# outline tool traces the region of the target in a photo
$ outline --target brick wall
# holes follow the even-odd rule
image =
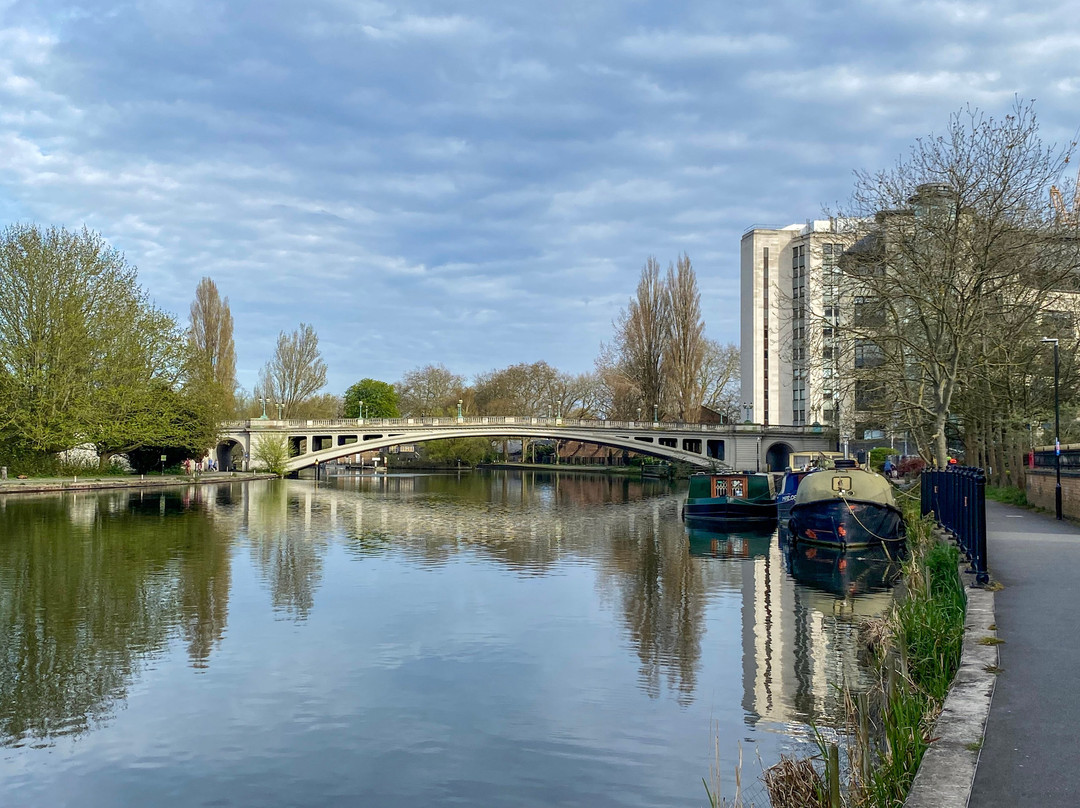
[[[1056,475],[1053,469],[1036,468],[1026,470],[1026,493],[1029,503],[1053,512],[1055,508]],[[1062,491],[1062,512],[1065,517],[1080,519],[1080,474],[1062,471],[1061,479]]]

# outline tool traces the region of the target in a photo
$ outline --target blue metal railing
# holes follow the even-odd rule
[[[954,466],[944,470],[924,470],[921,480],[921,511],[924,515],[932,513],[938,524],[952,535],[958,546],[970,563],[967,572],[976,574],[976,583],[983,585],[989,583],[986,542],[987,533],[985,499],[986,476],[982,468]]]

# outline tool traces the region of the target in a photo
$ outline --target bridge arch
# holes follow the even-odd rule
[[[245,459],[245,451],[244,444],[236,438],[226,437],[218,442],[213,458],[219,470],[224,471],[239,469],[243,468]]]
[[[790,457],[793,451],[792,447],[788,444],[784,442],[776,442],[769,446],[766,452],[765,459],[765,466],[768,471],[783,471],[790,465]]]

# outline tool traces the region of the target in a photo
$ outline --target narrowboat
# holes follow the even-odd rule
[[[783,476],[779,492],[777,496],[777,515],[779,522],[783,525],[789,520],[791,509],[795,501],[797,490],[802,479],[812,472],[808,470],[802,471],[787,470]]]
[[[891,485],[882,475],[863,469],[852,467],[810,472],[800,481],[787,527],[794,541],[844,549],[885,545],[891,546],[906,541],[905,527],[901,513],[895,502]]]
[[[774,523],[777,517],[775,489],[772,475],[766,473],[734,472],[730,473],[700,473],[691,475],[683,516],[688,523],[729,527],[741,525],[764,525]]]

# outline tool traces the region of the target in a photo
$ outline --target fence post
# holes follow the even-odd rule
[[[976,498],[975,509],[977,522],[975,531],[976,549],[976,582],[980,585],[986,585],[989,581],[987,559],[986,540],[987,536],[985,510],[985,494],[986,476],[982,469],[978,469],[976,479]]]

